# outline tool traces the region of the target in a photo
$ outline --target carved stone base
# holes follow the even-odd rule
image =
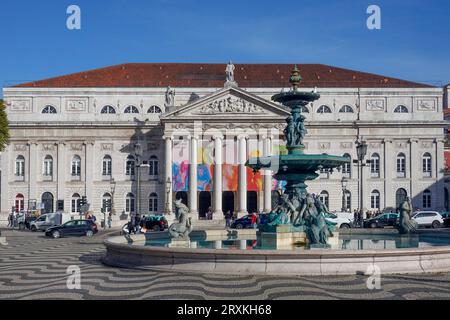
[[[173,248],[190,248],[191,244],[191,243],[190,239],[184,239],[180,238],[182,239],[171,239],[170,244],[169,242],[168,247]]]

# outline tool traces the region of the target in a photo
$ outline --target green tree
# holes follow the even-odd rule
[[[9,141],[10,136],[9,133],[9,128],[5,105],[4,104],[2,99],[0,99],[0,152],[4,150]]]

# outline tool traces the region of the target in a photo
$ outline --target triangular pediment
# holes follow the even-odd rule
[[[285,118],[290,114],[288,109],[237,87],[228,87],[207,96],[203,97],[196,101],[180,107],[162,116],[161,120],[165,120],[185,118],[188,119],[227,119],[231,118],[248,119],[281,118]]]

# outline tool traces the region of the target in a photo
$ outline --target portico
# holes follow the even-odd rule
[[[172,191],[167,193],[166,202],[170,203],[183,193],[188,195],[187,204],[194,216],[203,217],[210,206],[213,213],[213,219],[223,219],[223,215],[229,211],[240,217],[251,211],[270,211],[272,202],[272,191],[276,189],[276,185],[272,180],[272,169],[254,173],[244,165],[250,157],[272,155],[274,142],[279,150],[279,143],[287,111],[280,106],[233,86],[225,88],[165,115],[161,118],[166,142],[165,179],[172,181]],[[168,210],[173,211],[171,206]]]

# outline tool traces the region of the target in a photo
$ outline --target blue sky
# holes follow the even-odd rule
[[[450,4],[448,0],[341,0],[337,1],[325,0],[279,0],[275,1],[237,0],[216,1],[188,0],[44,0],[37,1],[6,0],[0,3],[1,12],[0,27],[2,42],[0,53],[0,85],[4,86],[106,66],[128,62],[213,62],[224,63],[231,59],[237,63],[321,63],[438,85],[450,83]],[[82,30],[69,31],[66,27],[66,8],[72,4],[80,5],[82,12]],[[366,26],[367,15],[366,10],[371,3],[381,6],[382,30],[369,30]]]

